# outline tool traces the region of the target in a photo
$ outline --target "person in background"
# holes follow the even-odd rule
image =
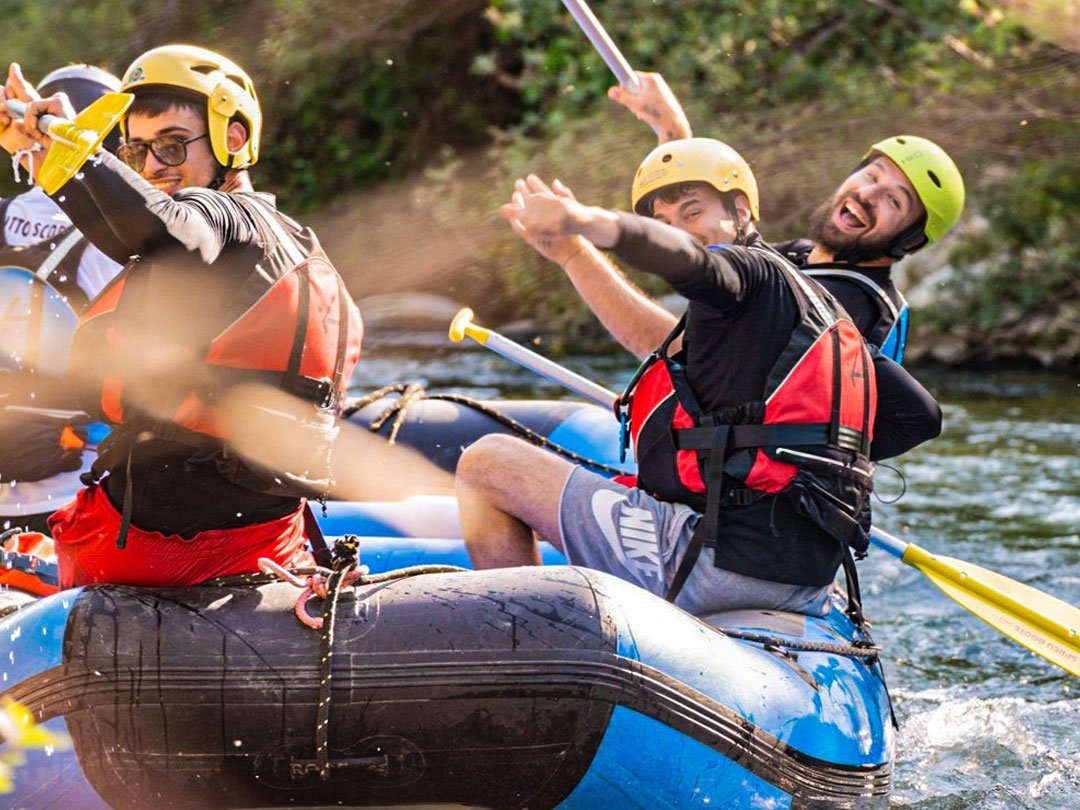
[[[76,319],[122,267],[103,253],[72,225],[65,212],[37,185],[27,192],[0,201],[0,391],[0,531],[16,528],[44,532],[48,515],[73,498],[80,487],[79,475],[88,470],[94,453],[87,444],[102,433],[89,425],[62,379]],[[78,112],[105,94],[120,91],[120,80],[104,69],[86,64],[73,64],[53,70],[40,81],[37,90],[43,97],[63,93]],[[114,152],[119,143],[119,132],[107,137],[103,148]]]

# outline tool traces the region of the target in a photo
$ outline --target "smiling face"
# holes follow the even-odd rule
[[[660,189],[651,201],[652,218],[688,233],[704,246],[731,243],[737,235],[737,225],[732,212],[719,192],[706,183],[689,183],[668,189]]]
[[[834,259],[851,262],[892,261],[887,252],[896,238],[911,228],[923,217],[925,210],[908,178],[890,159],[879,155],[852,173],[841,185],[831,199],[816,210],[811,218],[811,238],[832,254]]]
[[[219,165],[213,155],[208,138],[204,137],[187,144],[186,160],[178,166],[168,166],[158,160],[151,150],[147,152],[145,165],[139,174],[157,188],[171,195],[184,188],[193,187],[209,187],[216,177]],[[131,114],[128,119],[126,143],[148,142],[158,137],[167,136],[175,137],[185,141],[205,134],[207,129],[202,116],[190,109],[182,107],[174,107],[159,115]]]

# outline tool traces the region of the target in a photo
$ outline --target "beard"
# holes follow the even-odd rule
[[[818,207],[810,216],[809,227],[809,236],[816,243],[831,252],[835,261],[853,264],[879,260],[885,258],[894,259],[888,252],[895,237],[894,235],[865,236],[861,234],[848,234],[841,231],[832,220],[832,215],[840,200],[833,198]]]

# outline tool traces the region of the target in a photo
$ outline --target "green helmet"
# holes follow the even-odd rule
[[[965,194],[963,179],[955,163],[943,149],[931,141],[917,136],[900,135],[891,137],[874,144],[867,152],[864,159],[880,154],[891,159],[910,181],[926,211],[926,221],[923,232],[929,242],[937,241],[958,223],[963,209]]]

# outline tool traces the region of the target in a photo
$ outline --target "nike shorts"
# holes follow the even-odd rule
[[[660,501],[639,489],[625,487],[577,466],[568,478],[560,498],[560,533],[565,553],[572,564],[607,572],[664,597],[701,515],[687,506]],[[770,609],[822,615],[828,610],[828,597],[832,586],[799,586],[757,579],[715,567],[713,549],[705,548],[675,602],[679,607],[697,616],[738,609]]]

